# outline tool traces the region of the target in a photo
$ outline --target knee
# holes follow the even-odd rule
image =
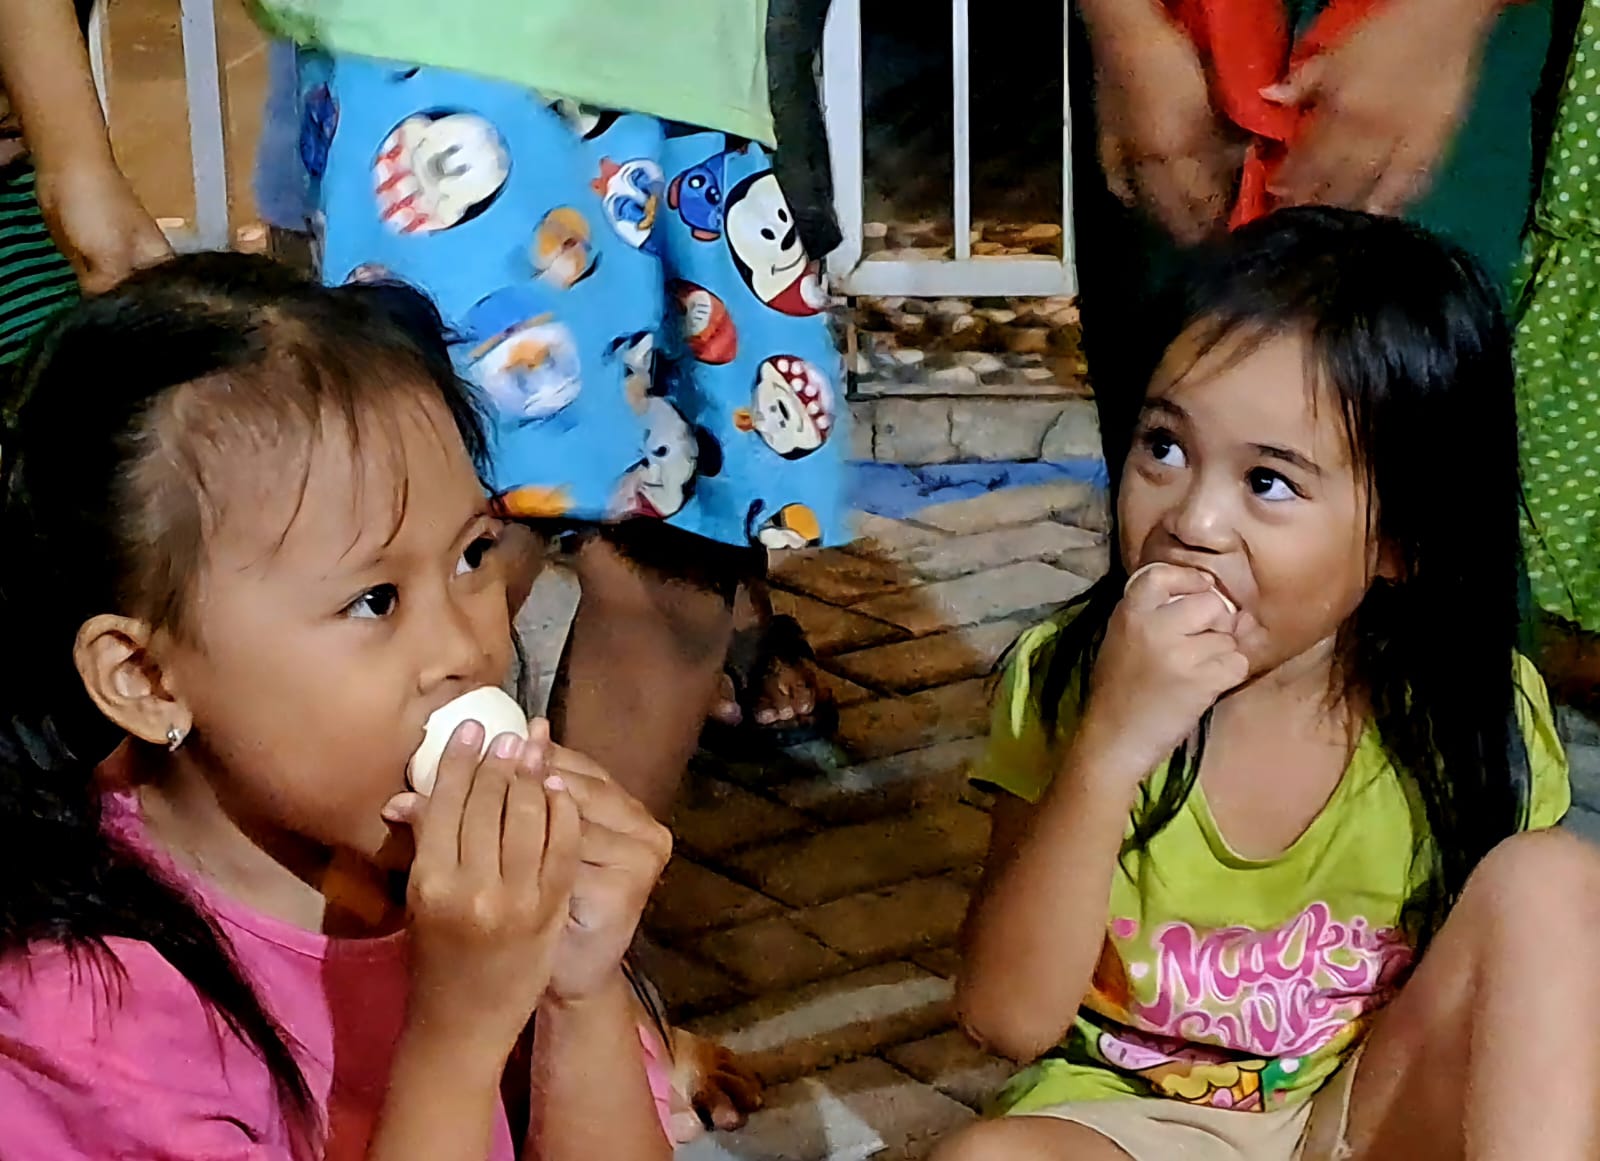
[[[1005,1120],[979,1122],[945,1139],[931,1154],[930,1161],[1010,1161],[1017,1156],[1014,1136]]]
[[[1555,930],[1600,944],[1600,849],[1573,835],[1555,829],[1518,835],[1502,843],[1484,859],[1470,880],[1461,902],[1502,929],[1543,932],[1546,938]]]
[[[1051,1146],[1041,1147],[1040,1131],[1059,1123],[1032,1117],[1012,1117],[978,1122],[944,1140],[931,1155],[930,1161],[1046,1161],[1072,1161],[1080,1156],[1077,1150],[1064,1150]]]

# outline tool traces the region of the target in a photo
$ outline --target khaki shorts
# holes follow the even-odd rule
[[[1023,1115],[1052,1117],[1083,1125],[1108,1139],[1136,1161],[1347,1161],[1350,1155],[1345,1137],[1356,1062],[1353,1058],[1309,1102],[1277,1112],[1244,1113],[1155,1098],[1118,1099],[1064,1104],[1030,1111]]]

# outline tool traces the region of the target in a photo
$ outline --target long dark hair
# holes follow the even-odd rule
[[[1510,335],[1491,282],[1466,252],[1402,221],[1325,208],[1286,209],[1233,234],[1193,277],[1179,334],[1193,335],[1202,354],[1227,341],[1252,345],[1285,334],[1305,335],[1314,371],[1338,405],[1354,461],[1373,498],[1371,537],[1397,554],[1398,580],[1376,582],[1339,636],[1336,675],[1344,690],[1364,696],[1389,759],[1415,786],[1433,842],[1428,888],[1413,919],[1423,940],[1436,929],[1482,857],[1523,825],[1527,806],[1512,770],[1514,710],[1513,658],[1517,643],[1520,491]],[[1115,552],[1108,575],[1060,614],[1061,632],[1036,661],[1047,723],[1054,733],[1061,704],[1087,688],[1089,670],[1128,575]],[[1196,784],[1210,715],[1190,746],[1174,753],[1167,776],[1136,808],[1128,851],[1141,850],[1177,815]]]
[[[25,955],[35,944],[54,944],[90,961],[108,990],[123,974],[108,939],[142,940],[162,955],[268,1067],[288,1122],[309,1157],[321,1128],[293,1042],[257,996],[217,923],[184,889],[104,830],[94,769],[124,738],[91,703],[73,662],[74,636],[86,618],[111,611],[180,629],[211,514],[206,491],[227,434],[276,438],[289,431],[313,440],[320,424],[345,421],[354,439],[402,394],[438,393],[468,449],[481,467],[485,438],[473,399],[454,373],[437,314],[420,295],[396,286],[319,287],[264,259],[231,253],[179,257],[69,311],[45,336],[20,379],[23,402],[15,430],[0,436],[0,635],[7,655],[0,682],[0,956]]]

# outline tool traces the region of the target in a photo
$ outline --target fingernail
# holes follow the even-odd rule
[[[524,739],[513,733],[508,733],[498,736],[495,740],[493,750],[495,756],[502,759],[510,759],[517,755],[524,743]]]
[[[567,790],[567,786],[564,780],[560,775],[552,774],[545,779],[543,785],[549,790],[553,792],[563,792]]]
[[[484,726],[475,720],[467,720],[456,731],[454,744],[461,748],[477,750],[481,749],[484,739]]]

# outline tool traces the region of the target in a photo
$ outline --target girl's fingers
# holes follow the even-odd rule
[[[1174,628],[1186,635],[1194,635],[1208,632],[1233,633],[1235,626],[1236,615],[1231,605],[1213,586],[1201,591],[1176,598],[1153,614],[1169,619]]]
[[[546,842],[537,888],[541,904],[557,908],[555,914],[566,916],[580,857],[581,823],[577,805],[565,789],[552,789],[548,784],[544,787],[547,815]]]
[[[1154,562],[1137,569],[1125,584],[1125,598],[1133,607],[1147,611],[1162,607],[1177,597],[1204,592],[1214,588],[1215,582],[1211,575],[1199,569],[1161,562]]]
[[[548,793],[541,777],[530,775],[525,767],[514,780],[507,794],[500,857],[501,874],[514,891],[527,887],[537,890],[548,837]]]
[[[478,763],[484,736],[484,727],[478,722],[470,720],[460,724],[452,734],[441,757],[432,793],[416,819],[416,856],[414,866],[443,868],[458,865],[460,854],[460,835],[462,814]]]
[[[598,762],[579,752],[551,742],[549,748],[551,764],[559,771],[582,774],[592,779],[607,782],[611,781],[610,775]],[[535,719],[547,733],[549,724],[543,719]]]
[[[641,875],[657,873],[661,867],[659,847],[636,836],[586,822],[582,825],[578,859],[587,866],[617,868]]]
[[[498,881],[502,877],[501,855],[504,821],[508,795],[517,775],[517,767],[525,741],[516,734],[506,733],[496,737],[477,769],[464,807],[459,830],[459,864],[481,883]]]
[[[575,800],[585,824],[640,838],[648,837],[653,841],[661,841],[661,836],[670,834],[630,795],[615,783],[596,779],[570,771],[563,771],[560,776],[566,788]]]
[[[396,795],[387,802],[381,811],[382,818],[393,824],[415,827],[418,819],[424,809],[427,799],[422,795],[409,790]]]

